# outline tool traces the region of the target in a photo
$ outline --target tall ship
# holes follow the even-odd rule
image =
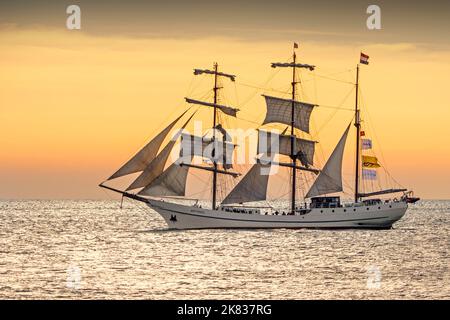
[[[240,110],[219,102],[220,81],[235,81],[235,75],[219,71],[217,62],[212,69],[194,69],[194,75],[214,78],[212,92],[214,97],[209,101],[185,98],[188,107],[111,176],[99,186],[118,193],[124,197],[142,202],[162,217],[170,229],[247,228],[364,228],[387,229],[404,216],[409,204],[417,201],[412,192],[404,188],[386,188],[363,192],[361,186],[361,180],[375,180],[380,164],[377,157],[366,152],[372,148],[372,142],[362,130],[358,95],[360,64],[368,64],[368,56],[362,53],[356,68],[355,101],[352,119],[341,133],[337,132],[337,144],[321,168],[315,167],[314,160],[317,141],[303,138],[300,133],[310,133],[310,121],[317,105],[298,100],[299,71],[313,72],[316,66],[298,62],[294,44],[292,57],[289,62],[272,63],[270,67],[286,69],[292,72],[291,94],[289,98],[263,94],[261,101],[265,101],[266,111],[264,121],[256,127],[258,140],[255,161],[243,172],[235,171],[233,160],[236,145],[221,121],[225,117],[237,117]],[[289,171],[289,205],[268,205],[271,172],[275,166]],[[348,135],[351,130],[355,131],[354,174],[353,195],[351,201],[344,201],[339,194],[343,192],[343,161]],[[188,198],[188,176],[196,172],[205,172],[210,187],[210,204],[206,205],[198,199]],[[196,110],[206,108],[211,112],[212,126],[205,135],[192,135],[184,129],[196,117]],[[138,177],[124,190],[110,185],[109,181],[133,174]],[[218,196],[218,181],[222,176],[232,180],[230,189]],[[305,191],[303,197],[299,197],[299,184],[304,188],[306,184],[300,181],[303,175],[298,173],[307,173],[313,177],[312,182]],[[286,127],[281,132],[266,130],[262,126],[275,123]],[[173,151],[176,145],[181,149],[173,162]],[[206,160],[198,164],[193,159],[201,157]],[[380,198],[392,194],[392,198]]]

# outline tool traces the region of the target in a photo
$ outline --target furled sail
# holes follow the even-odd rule
[[[170,196],[185,196],[186,190],[186,184],[188,173],[189,168],[186,166],[181,166],[176,162],[171,165],[160,175],[147,186],[138,193],[138,195],[155,196],[159,197]]]
[[[187,156],[201,156],[209,159],[212,161],[223,165],[225,169],[232,168],[232,157],[235,146],[232,142],[217,140],[219,139],[213,140],[208,138],[191,135],[192,134],[183,133],[181,137],[181,142],[180,157]]]
[[[219,76],[228,77],[230,80],[234,82],[236,77],[235,75],[232,75],[224,73],[211,70],[203,69],[194,69],[194,75],[207,74],[215,74]]]
[[[212,107],[215,107],[219,109],[226,114],[231,116],[236,117],[237,113],[240,110],[235,108],[218,104],[211,103],[197,100],[188,98],[185,98],[186,102],[188,103],[195,104]]]
[[[364,193],[358,193],[358,196],[361,197],[368,197],[376,195],[390,194],[391,193],[404,192],[408,190],[403,188],[399,188],[397,189],[389,189],[376,191],[372,192]]]
[[[263,124],[272,123],[276,122],[291,125],[292,115],[292,104],[293,100],[263,95],[265,97],[267,110],[265,118]],[[313,109],[316,105],[297,101],[294,101],[294,127],[306,132],[309,133],[309,125],[311,113]]]
[[[289,67],[304,68],[308,69],[311,71],[312,71],[316,68],[315,67],[314,65],[298,63],[294,63],[290,62],[292,63],[272,63],[271,66],[272,68],[279,67]]]
[[[222,202],[222,204],[242,203],[247,202],[261,201],[266,199],[268,182],[269,178],[270,164],[263,164],[258,162],[257,164],[254,164],[247,174],[241,180],[226,197]]]
[[[330,193],[339,192],[343,190],[342,183],[342,166],[343,154],[348,133],[350,126],[349,125],[326,163],[324,167],[306,195],[306,197],[312,197]]]
[[[158,151],[167,135],[168,135],[174,126],[184,115],[187,111],[187,110],[171,123],[145,146],[116,172],[112,176],[107,179],[108,180],[114,179],[122,176],[142,171],[154,160],[158,152]]]
[[[180,129],[179,133],[174,137],[172,139],[163,149],[149,164],[145,169],[136,179],[126,190],[131,190],[149,185],[152,181],[162,173],[173,148],[175,145],[180,134],[195,114],[195,111],[187,120]]]
[[[278,142],[278,153],[281,154],[291,156],[291,135],[278,134],[270,131],[259,130],[258,139],[258,152],[263,153],[272,154],[272,151],[277,153],[276,147],[274,143]],[[304,139],[295,137],[294,142],[294,152],[303,165],[306,166],[313,165],[313,162],[316,142],[314,141]],[[267,147],[263,144],[266,142],[267,143]]]

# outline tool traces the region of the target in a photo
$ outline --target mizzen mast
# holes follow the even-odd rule
[[[354,125],[356,129],[356,147],[355,170],[355,190],[354,199],[355,203],[358,202],[359,198],[359,173],[360,151],[360,113],[358,105],[359,78],[359,64],[357,64],[356,79],[356,84],[355,107],[355,121]]]

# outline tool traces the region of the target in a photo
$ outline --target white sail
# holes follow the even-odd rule
[[[186,184],[189,167],[185,166],[181,166],[177,163],[173,163],[160,175],[147,186],[138,193],[139,195],[154,196],[158,197],[171,196],[185,196],[186,190]]]
[[[291,135],[278,134],[270,131],[259,130],[258,141],[258,152],[263,153],[272,154],[272,151],[281,154],[291,156]],[[303,165],[313,165],[313,162],[315,150],[315,141],[308,140],[296,137],[294,140],[294,152]],[[267,141],[267,146],[268,147],[264,148],[264,141]],[[278,141],[278,151],[274,145]]]
[[[307,198],[312,197],[330,193],[339,192],[343,190],[342,183],[342,166],[343,154],[348,133],[350,126],[349,125],[326,163],[324,167],[315,181],[306,195]]]
[[[260,201],[266,199],[269,176],[270,164],[264,164],[258,163],[254,165],[249,171],[242,179],[233,189],[226,197],[222,202],[222,204],[242,203],[247,202]]]
[[[154,160],[158,152],[158,151],[167,135],[168,135],[174,126],[179,120],[187,111],[187,110],[171,123],[145,146],[116,172],[112,176],[107,179],[108,180],[114,179],[122,176],[142,171]]]
[[[166,164],[170,154],[177,141],[177,139],[183,130],[195,114],[195,111],[187,120],[180,129],[177,135],[172,138],[172,139],[163,149],[149,164],[145,169],[136,179],[126,190],[131,190],[139,188],[144,187],[149,184],[164,171],[165,164]]]
[[[126,190],[126,191],[135,189],[143,187],[149,184],[163,172],[169,156],[176,142],[177,141],[170,141],[164,148],[156,157]]]
[[[267,110],[266,115],[263,124],[272,123],[276,122],[291,125],[292,115],[292,104],[293,100],[263,95],[265,97]],[[311,113],[313,109],[316,105],[297,101],[294,101],[294,127],[306,132],[309,133],[309,125]]]
[[[222,141],[217,139],[213,141],[212,139],[191,135],[192,134],[183,133],[181,137],[181,142],[180,157],[187,156],[201,156],[219,164],[223,164],[224,168],[227,169],[232,167],[232,157],[235,146],[232,142]]]

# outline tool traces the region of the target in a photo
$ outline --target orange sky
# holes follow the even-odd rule
[[[219,34],[185,38],[90,34],[84,31],[70,31],[49,26],[23,27],[9,25],[0,29],[0,118],[2,122],[0,140],[0,198],[109,198],[98,185],[134,153],[162,126],[186,107],[182,98],[189,94],[199,97],[212,85],[208,79],[195,79],[191,72],[194,67],[209,67],[217,60],[224,70],[238,75],[237,85],[228,85],[223,93],[228,101],[243,110],[242,118],[263,120],[264,106],[260,94],[274,88],[288,90],[289,75],[280,71],[263,91],[248,86],[262,87],[273,71],[269,62],[285,61],[289,58],[292,41],[271,39],[250,41]],[[302,43],[298,54],[302,61],[317,65],[317,75],[334,77],[344,81],[354,81],[354,68],[361,50],[370,55],[371,64],[361,68],[362,107],[369,111],[371,123],[376,133],[375,147],[382,148],[383,160],[396,180],[425,198],[450,198],[450,107],[450,92],[448,85],[450,78],[450,49],[444,45],[424,45],[410,41],[397,41],[365,43],[333,42],[331,35],[328,42],[297,39]],[[328,155],[352,116],[351,112],[340,111],[327,123],[334,110],[320,106],[314,116],[313,130],[328,124],[318,134],[324,154]],[[304,99],[324,105],[338,105],[351,90],[351,85],[318,78],[304,83]],[[344,107],[354,107],[353,91],[343,103]],[[351,154],[346,168],[351,170]]]

